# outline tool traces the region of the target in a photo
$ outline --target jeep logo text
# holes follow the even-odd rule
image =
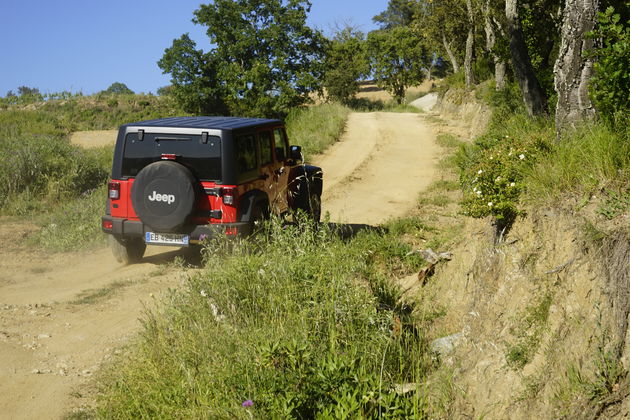
[[[175,196],[171,194],[158,194],[155,190],[151,193],[153,194],[148,196],[149,201],[165,202],[168,204],[173,204],[175,200]]]

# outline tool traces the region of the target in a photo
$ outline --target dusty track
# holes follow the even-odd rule
[[[426,123],[424,114],[376,112],[370,113],[351,114],[346,132],[340,142],[335,144],[324,154],[314,159],[324,170],[323,212],[330,212],[331,221],[345,223],[378,224],[390,218],[402,216],[415,206],[419,193],[435,179],[436,165],[440,149],[435,143],[435,135],[431,126]]]
[[[141,264],[124,267],[115,262],[109,250],[101,248],[86,252],[44,255],[23,245],[24,236],[36,228],[27,223],[0,218],[0,419],[61,418],[71,410],[89,400],[90,377],[111,354],[122,346],[140,327],[138,320],[145,306],[152,304],[162,291],[180,284],[185,273],[170,263],[178,252],[153,247]],[[313,159],[324,168],[325,184],[323,207],[334,222],[376,224],[405,213],[415,205],[420,191],[436,178],[436,161],[440,150],[434,143],[434,133],[423,114],[370,113],[350,115],[345,136],[326,153]]]

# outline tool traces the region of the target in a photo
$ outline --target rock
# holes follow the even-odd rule
[[[33,374],[41,374],[42,372],[38,369],[34,369],[30,372]]]
[[[443,337],[433,340],[430,344],[430,349],[435,352],[441,355],[441,356],[445,356],[452,352],[464,337],[462,332]]]
[[[42,339],[51,338],[51,335],[49,334],[40,334],[36,337],[39,339]]]

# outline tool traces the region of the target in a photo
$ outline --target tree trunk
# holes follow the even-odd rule
[[[524,103],[527,111],[530,116],[541,115],[546,113],[546,98],[538,81],[535,74],[529,57],[522,30],[518,13],[518,0],[506,0],[505,10],[510,41],[510,49],[513,67],[523,98]]]
[[[490,0],[485,0],[483,7],[484,17],[484,27],[486,35],[486,47],[494,62],[495,70],[495,88],[498,92],[505,88],[505,82],[506,64],[502,57],[499,56],[495,51],[496,39],[496,35],[491,18],[491,13]]]
[[[445,50],[448,56],[453,68],[454,73],[457,73],[459,70],[459,65],[455,56],[451,48],[449,43],[447,42],[446,37],[444,33],[442,33],[442,39]]]
[[[468,19],[468,33],[466,43],[465,60],[464,60],[466,88],[470,90],[475,82],[473,70],[474,48],[474,22],[472,4],[472,0],[466,0],[467,7]]]
[[[593,30],[596,23],[599,0],[566,0],[565,4],[559,53],[554,67],[555,87],[558,97],[556,108],[556,127],[559,137],[563,129],[573,127],[581,121],[593,119],[595,115],[595,111],[588,94],[588,82],[593,73],[593,59],[588,57],[588,52],[594,48],[594,39],[585,39],[585,34]]]

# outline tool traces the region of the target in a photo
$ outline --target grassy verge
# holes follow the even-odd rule
[[[375,232],[364,232],[345,243],[326,228],[282,226],[272,221],[267,232],[254,243],[213,244],[203,273],[193,276],[183,290],[171,294],[162,308],[147,315],[144,321],[145,329],[136,345],[105,374],[98,412],[103,418],[174,418],[357,418],[372,417],[395,418],[424,417],[426,406],[423,380],[433,367],[423,334],[409,323],[410,307],[400,304],[400,292],[390,281],[392,271],[416,271],[424,261],[393,235]],[[403,383],[408,391],[401,393]]]
[[[344,130],[350,109],[342,105],[335,103],[330,103],[315,106],[295,109],[290,112],[286,120],[287,127],[287,131],[291,144],[301,145],[305,156],[309,157],[322,152],[329,146],[335,142],[338,141]]]

